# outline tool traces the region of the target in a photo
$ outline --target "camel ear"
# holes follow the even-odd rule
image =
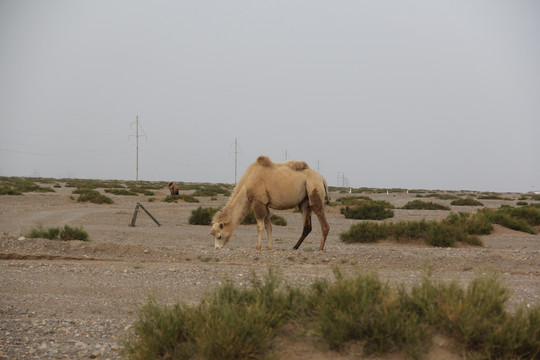
[[[224,228],[224,224],[221,222],[219,225],[220,229],[223,229]]]

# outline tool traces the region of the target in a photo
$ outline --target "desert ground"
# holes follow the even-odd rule
[[[188,225],[191,211],[202,205],[217,207],[227,202],[226,196],[199,198],[200,203],[167,203],[162,201],[169,192],[166,188],[157,191],[151,203],[148,196],[121,196],[106,194],[114,200],[113,204],[78,203],[72,196],[73,189],[63,186],[50,193],[27,193],[22,196],[0,195],[0,359],[119,359],[120,342],[138,316],[138,309],[152,297],[162,304],[186,303],[196,305],[203,295],[229,278],[238,284],[247,284],[252,272],[262,276],[274,265],[288,284],[309,286],[318,277],[332,278],[332,269],[337,266],[347,273],[374,271],[391,283],[411,285],[419,281],[430,270],[438,280],[455,280],[464,285],[482,274],[497,273],[506,287],[512,291],[509,308],[522,303],[533,305],[540,303],[540,236],[517,232],[496,225],[492,235],[482,236],[484,247],[433,248],[420,243],[404,245],[388,242],[372,244],[343,244],[338,235],[359,220],[347,220],[336,207],[325,207],[331,229],[324,251],[319,251],[320,225],[313,216],[313,231],[297,251],[291,249],[301,234],[301,215],[290,211],[274,212],[287,220],[288,226],[273,226],[274,250],[266,250],[266,235],[263,239],[263,251],[256,250],[256,226],[241,225],[224,249],[215,250],[208,226]],[[277,337],[273,357],[282,359],[364,359],[359,352],[334,353],[312,343],[310,339],[292,339],[285,336]],[[398,209],[415,198],[416,194],[398,193],[364,194],[375,200],[386,200],[396,206],[394,218],[385,221],[437,219],[447,216],[451,211],[408,210]],[[82,226],[90,236],[92,242],[31,239],[21,236],[38,224],[48,227],[65,225]],[[447,339],[436,338],[428,359],[460,359]],[[135,227],[129,227],[137,201],[141,203],[163,224],[159,227],[143,212],[139,213]],[[511,200],[481,200],[486,207],[499,208],[502,204],[515,205],[520,194],[501,194]],[[452,212],[475,212],[479,207],[452,207]],[[450,200],[425,199],[449,206]],[[390,354],[375,358],[394,359],[400,356]],[[332,199],[345,196],[332,192]]]

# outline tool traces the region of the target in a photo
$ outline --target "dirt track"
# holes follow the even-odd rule
[[[454,279],[464,284],[479,275],[489,272],[499,273],[504,283],[513,293],[509,306],[523,302],[534,305],[540,302],[540,236],[521,233],[498,227],[492,235],[483,237],[484,247],[451,248],[428,248],[422,245],[399,245],[387,243],[372,245],[347,245],[339,242],[339,233],[348,229],[354,221],[345,219],[336,208],[328,208],[328,218],[331,228],[325,251],[319,253],[320,227],[314,216],[314,230],[298,251],[291,250],[301,232],[300,215],[289,212],[278,212],[289,222],[287,227],[274,226],[274,250],[255,251],[256,233],[254,226],[240,226],[226,249],[214,250],[208,227],[187,225],[191,211],[201,205],[217,207],[227,200],[222,196],[216,200],[204,199],[198,204],[160,202],[167,194],[166,189],[157,193],[155,202],[147,203],[148,197],[111,196],[116,203],[109,205],[80,204],[69,198],[73,189],[61,188],[54,193],[0,196],[0,359],[119,358],[118,338],[124,335],[137,315],[137,309],[152,296],[160,302],[170,304],[180,301],[196,304],[204,292],[213,288],[227,278],[239,284],[246,283],[252,271],[262,276],[270,265],[276,265],[288,283],[309,285],[316,277],[331,277],[333,267],[338,266],[346,272],[375,271],[386,281],[411,284],[419,280],[428,268],[440,279]],[[39,239],[19,239],[20,235],[38,223],[46,226],[79,225],[89,232],[92,242],[62,242]],[[336,356],[302,344],[292,345],[284,340],[279,342],[277,353],[292,358],[331,358]],[[448,211],[396,210],[392,221],[442,218],[448,215]],[[128,227],[137,201],[141,201],[163,225],[158,227],[141,211],[135,228]],[[384,199],[399,207],[416,198],[413,194],[370,195],[375,200]],[[487,207],[498,207],[502,204],[515,205],[515,201],[482,200]],[[476,211],[476,208],[452,207],[452,211]],[[428,199],[448,205],[450,201]],[[341,354],[345,359],[354,355]]]

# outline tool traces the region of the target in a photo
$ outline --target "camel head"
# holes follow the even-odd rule
[[[216,249],[220,249],[224,247],[224,245],[228,243],[233,233],[232,225],[229,223],[218,222],[214,222],[211,229],[210,234],[214,236],[215,246]]]

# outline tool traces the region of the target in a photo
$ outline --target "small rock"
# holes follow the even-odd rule
[[[26,240],[27,239],[23,236],[21,236],[17,239],[20,241]]]

